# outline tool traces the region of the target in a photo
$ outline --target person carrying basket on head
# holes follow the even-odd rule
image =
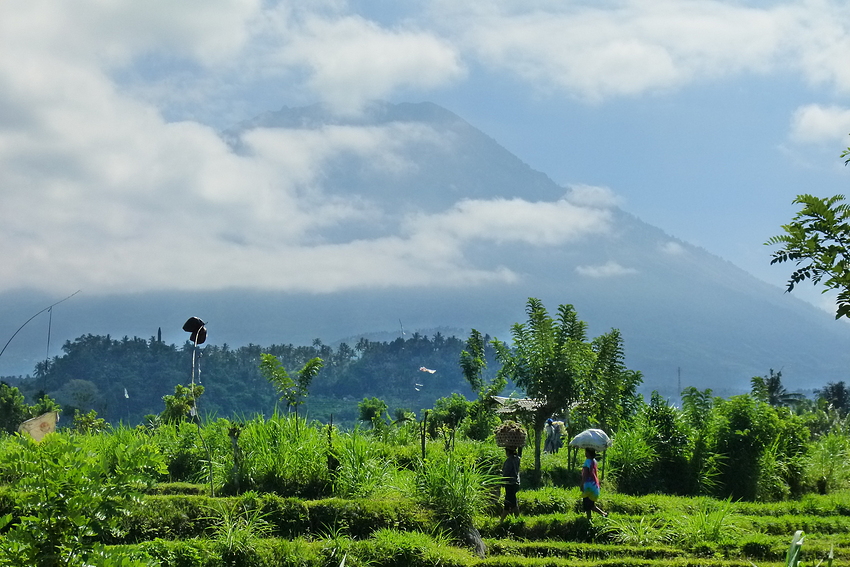
[[[501,518],[504,519],[509,513],[515,516],[519,515],[517,495],[520,485],[520,459],[517,447],[505,446],[506,459],[503,464],[502,473],[505,494],[504,501],[504,507],[501,513]]]

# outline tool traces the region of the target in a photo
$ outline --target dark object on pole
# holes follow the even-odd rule
[[[210,497],[215,497],[214,487],[213,470],[213,465],[211,451],[202,434],[200,417],[197,411],[197,401],[195,398],[195,384],[196,356],[197,346],[205,342],[207,334],[204,321],[197,317],[190,317],[184,324],[182,328],[185,331],[191,333],[190,339],[193,343],[192,364],[192,379],[190,389],[190,394],[192,397],[192,407],[190,413],[197,426],[199,438],[200,438],[208,457],[209,473]]]
[[[202,344],[206,341],[207,333],[204,321],[197,317],[190,317],[183,326],[184,331],[191,333],[190,340],[196,345]]]

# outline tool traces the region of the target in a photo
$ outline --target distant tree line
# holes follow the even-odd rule
[[[262,354],[274,355],[288,372],[292,372],[303,367],[310,360],[320,358],[324,364],[313,379],[303,406],[311,417],[325,419],[345,400],[350,407],[348,418],[356,419],[356,402],[366,397],[379,397],[398,407],[417,410],[431,406],[436,398],[454,393],[474,395],[458,364],[465,340],[436,333],[432,336],[414,333],[391,341],[371,341],[363,337],[353,346],[343,342],[334,348],[317,339],[309,346],[281,345],[262,346],[251,344],[237,348],[211,344],[198,348],[198,373],[194,379],[205,387],[198,408],[202,413],[226,417],[273,413],[280,396],[274,386],[260,373]],[[138,337],[118,339],[88,334],[62,345],[63,354],[37,364],[33,376],[22,379],[10,377],[3,378],[7,383],[17,387],[27,400],[33,402],[46,394],[61,404],[67,417],[77,409],[84,413],[93,410],[110,422],[140,423],[148,414],[160,414],[163,410],[163,397],[174,394],[176,385],[188,385],[191,380],[193,344],[187,341],[183,346],[163,343],[155,337],[146,340]],[[486,356],[494,359],[492,348],[488,346]],[[420,371],[424,367],[435,372]]]

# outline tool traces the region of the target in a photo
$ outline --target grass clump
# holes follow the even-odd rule
[[[464,459],[452,452],[433,459],[421,461],[417,467],[416,474],[417,500],[434,511],[441,525],[454,532],[472,527],[474,517],[482,513],[488,508],[493,488],[502,482],[501,477],[483,472],[482,466],[468,458]]]
[[[739,530],[732,516],[731,511],[733,505],[730,499],[719,501],[708,498],[698,498],[695,506],[685,514],[672,519],[670,526],[674,538],[679,544],[692,548],[707,544],[711,545],[723,543],[729,539]]]
[[[671,538],[669,523],[665,520],[659,517],[642,516],[638,518],[623,516],[609,518],[601,528],[601,533],[608,536],[610,540],[618,544],[638,546],[652,546],[669,542]]]
[[[348,498],[366,497],[385,490],[390,487],[395,469],[393,465],[385,459],[379,446],[369,437],[356,430],[348,434],[341,436],[334,451],[340,464],[335,472],[333,482],[333,492],[338,496]]]

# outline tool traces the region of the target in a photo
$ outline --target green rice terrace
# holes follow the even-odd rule
[[[202,385],[176,386],[163,400],[166,409],[135,426],[108,423],[94,412],[74,411],[71,425],[52,431],[60,406],[44,393],[30,406],[16,387],[0,383],[0,567],[220,567],[615,566],[742,566],[843,564],[850,556],[850,393],[843,382],[826,384],[814,401],[783,389],[779,372],[751,379],[752,392],[724,399],[688,386],[677,408],[654,391],[647,401],[635,391],[642,375],[624,366],[621,338],[615,330],[590,341],[571,307],[561,305],[557,321],[547,315],[539,301],[529,300],[529,323],[513,327],[513,347],[492,340],[500,370],[487,375],[486,339],[474,330],[458,362],[477,399],[470,401],[458,393],[438,399],[420,416],[398,407],[391,420],[386,402],[373,396],[358,403],[359,421],[339,428],[330,420],[313,420],[300,405],[324,361],[312,357],[291,377],[278,356],[262,352],[257,363],[262,376],[275,386],[287,411],[238,419],[217,418],[197,412]],[[571,444],[590,435],[605,442],[598,468]],[[578,486],[589,479],[602,481],[597,513],[587,512]],[[520,455],[518,509],[508,508],[501,498],[516,486],[517,451]],[[509,380],[524,393],[524,398],[499,396]]]
[[[588,521],[581,509],[574,452],[543,453],[538,488],[532,486],[535,474],[532,450],[524,455],[518,515],[502,518],[494,493],[504,453],[491,441],[427,439],[423,461],[421,427],[417,422],[344,432],[288,414],[236,423],[221,419],[199,426],[188,422],[87,433],[69,431],[50,434],[39,444],[24,436],[6,436],[0,440],[0,524],[6,524],[0,542],[0,565],[160,565],[164,567],[225,566],[543,566],[608,565],[673,566],[696,565],[784,565],[793,533],[803,530],[803,565],[815,565],[832,554],[839,565],[850,556],[850,491],[838,490],[774,502],[753,502],[656,494],[630,495],[615,491],[616,477],[604,461],[601,505],[610,515]],[[476,551],[474,531],[478,532],[487,552]],[[613,447],[605,461],[615,461]]]

